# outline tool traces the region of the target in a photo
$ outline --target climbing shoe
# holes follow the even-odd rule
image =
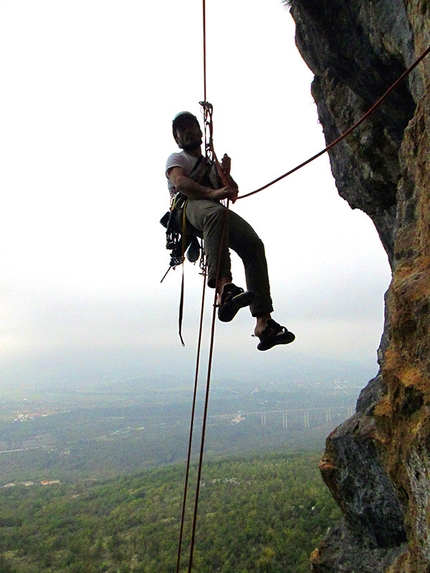
[[[284,344],[289,344],[295,340],[295,336],[292,332],[288,331],[286,327],[282,326],[270,318],[267,322],[267,326],[259,336],[260,341],[258,345],[257,344],[257,349],[263,351],[267,350],[277,345]]]
[[[238,287],[232,283],[224,285],[221,297],[221,302],[218,311],[218,317],[221,322],[230,322],[241,308],[248,306],[255,298],[255,294],[251,291],[244,291],[242,288]]]

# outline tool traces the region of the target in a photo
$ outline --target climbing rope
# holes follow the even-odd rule
[[[207,75],[206,52],[206,1],[202,0],[202,12],[203,34],[203,90],[204,102],[207,98]]]
[[[373,105],[363,116],[348,129],[325,148],[316,154],[284,174],[256,190],[239,196],[238,199],[243,199],[264,190],[302,168],[333,148],[343,140],[368,118],[385,100],[393,91],[412,71],[430,52],[430,45],[414,62],[388,89]]]
[[[217,289],[215,289],[213,305],[206,383],[206,387],[198,467],[196,482],[189,554],[188,573],[192,572],[200,489],[209,401],[209,395],[213,358],[216,316],[216,303]],[[180,572],[181,557],[183,541],[191,462],[198,383],[200,367],[204,311],[206,280],[206,265],[203,273],[203,286],[198,340],[192,405],[188,449],[185,476],[180,529],[176,568],[176,573]],[[206,160],[216,164],[218,173],[225,185],[225,177],[217,159],[213,142],[213,107],[207,100],[207,90],[206,41],[206,1],[202,0],[203,18],[203,86],[204,100],[199,103],[203,106],[204,122],[204,143]],[[224,221],[221,242],[225,241],[225,235],[228,210],[228,201],[227,203],[226,216]],[[216,282],[218,282],[220,263],[221,248],[218,255]]]
[[[203,327],[204,309],[206,282],[206,273],[204,270],[203,275],[203,282],[202,299],[200,316],[198,340],[197,347],[194,386],[191,415],[190,425],[189,440],[187,458],[185,476],[183,500],[181,518],[180,531],[177,558],[176,573],[179,573],[185,521],[188,490],[189,476],[191,461],[194,427],[198,385],[200,362]]]

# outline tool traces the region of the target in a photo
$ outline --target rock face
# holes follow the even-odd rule
[[[323,478],[343,512],[342,522],[336,525],[310,559],[315,573],[430,573],[430,194],[430,58],[429,54],[384,103],[355,131],[330,152],[331,167],[339,193],[352,207],[361,209],[373,220],[389,259],[392,271],[392,281],[387,293],[384,332],[378,354],[380,373],[363,391],[358,401],[356,414],[327,437],[326,450],[320,465]],[[296,43],[303,57],[315,75],[312,90],[327,143],[331,142],[354,123],[430,45],[430,0],[290,0],[291,11],[296,24]]]

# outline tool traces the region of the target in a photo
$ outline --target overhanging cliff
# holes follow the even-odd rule
[[[343,512],[343,517],[312,556],[312,571],[319,573],[430,573],[430,344],[429,340],[430,302],[430,55],[422,62],[369,119],[330,152],[331,167],[339,193],[352,207],[361,209],[373,220],[390,262],[393,278],[387,294],[384,331],[378,353],[380,372],[361,393],[355,415],[330,434],[321,464],[322,476]],[[315,75],[312,90],[327,143],[331,142],[354,123],[430,45],[430,0],[290,0],[291,11],[296,24],[296,43],[303,57]]]

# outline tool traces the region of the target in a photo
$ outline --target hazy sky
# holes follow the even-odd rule
[[[81,379],[102,374],[113,377],[170,372],[187,373],[195,354],[202,279],[196,266],[186,266],[185,350],[180,345],[176,330],[181,270],[172,271],[161,285],[160,281],[170,262],[159,220],[169,206],[164,167],[167,156],[177,148],[171,135],[171,120],[178,111],[186,109],[201,117],[199,102],[203,97],[202,32],[202,4],[200,0],[150,2],[131,0],[0,0],[0,219],[0,329],[2,374],[0,386],[47,379]],[[215,368],[227,375],[257,369],[282,376],[282,363],[310,357],[357,361],[376,371],[376,354],[383,323],[383,295],[390,281],[387,259],[371,222],[362,212],[352,210],[337,194],[326,156],[258,195],[237,202],[233,208],[251,222],[266,245],[276,319],[297,334],[294,344],[264,353],[256,351],[252,319],[246,309],[230,324],[217,323]],[[312,76],[295,48],[293,19],[279,0],[207,0],[207,97],[214,106],[215,145],[219,156],[226,152],[232,157],[232,172],[243,194],[262,186],[322,149],[325,145],[310,91]],[[241,264],[234,258],[234,281],[243,286]],[[209,316],[213,291],[209,291],[207,307]]]

